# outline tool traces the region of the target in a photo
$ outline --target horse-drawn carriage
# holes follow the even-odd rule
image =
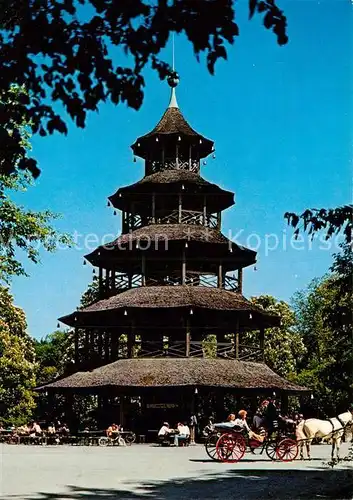
[[[205,444],[206,453],[212,460],[224,462],[238,462],[244,455],[248,448],[252,453],[261,455],[264,453],[272,460],[279,460],[283,462],[289,462],[295,460],[298,454],[298,446],[294,436],[289,430],[275,429],[270,434],[264,429],[259,429],[258,434],[251,431],[249,434],[245,433],[241,427],[235,426],[233,428],[217,425],[206,439]]]

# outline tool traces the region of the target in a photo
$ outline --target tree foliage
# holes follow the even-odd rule
[[[312,237],[318,232],[321,231],[325,232],[325,238],[327,239],[342,232],[344,235],[347,243],[352,240],[353,220],[353,205],[345,205],[340,207],[328,209],[307,209],[301,215],[287,212],[284,217],[287,219],[288,224],[295,228],[295,235],[298,235],[301,229],[308,232]]]
[[[35,405],[34,398],[32,390],[35,385],[35,361],[33,343],[26,331],[26,324],[25,315],[22,309],[14,306],[12,297],[7,288],[0,287],[0,415],[1,421],[7,424],[16,425],[22,424],[27,422],[31,416]]]
[[[353,309],[352,286],[353,266],[351,246],[347,244],[342,246],[342,251],[334,256],[334,262],[331,268],[331,273],[320,280],[314,280],[307,290],[296,294],[293,301],[297,323],[296,330],[302,337],[307,350],[307,354],[300,364],[297,377],[298,382],[311,387],[314,392],[315,402],[318,412],[325,416],[329,416],[338,412],[346,410],[353,397],[353,326],[352,313]]]
[[[173,32],[185,34],[192,46],[197,59],[202,52],[206,54],[207,67],[212,74],[218,58],[227,58],[226,44],[232,44],[239,33],[235,18],[235,2],[231,0],[120,0],[51,0],[47,2],[40,0],[0,0],[0,172],[7,175],[19,169],[26,169],[36,176],[40,173],[34,159],[29,157],[21,142],[21,135],[18,129],[19,118],[29,124],[34,132],[43,136],[56,132],[67,134],[67,126],[55,103],[59,103],[78,127],[84,127],[87,113],[98,109],[99,103],[110,100],[114,105],[124,101],[128,106],[138,109],[142,103],[144,86],[143,69],[150,65],[163,79],[171,70],[169,65],[158,57]],[[256,13],[263,15],[264,26],[274,32],[280,45],[287,43],[286,19],[274,0],[249,0],[250,18]],[[15,102],[8,102],[8,92],[13,84],[25,87],[28,92]],[[117,48],[127,55],[130,66],[115,63]]]
[[[40,340],[36,340],[34,345],[38,367],[37,374],[37,386],[42,385],[51,381],[65,374],[72,365],[74,361],[74,344],[72,335],[66,331],[57,330],[50,334]]]
[[[24,267],[20,261],[18,251],[23,252],[31,262],[37,263],[40,258],[40,248],[51,252],[55,250],[58,244],[70,245],[70,239],[67,235],[58,233],[51,225],[52,219],[58,219],[58,215],[48,210],[40,212],[28,210],[14,202],[12,198],[13,193],[19,191],[26,191],[31,185],[31,178],[28,173],[16,170],[10,175],[0,174],[0,282],[8,283],[13,276],[26,275]],[[28,124],[21,115],[13,119],[19,133],[19,141],[24,152],[30,149]],[[20,101],[22,97],[28,95],[23,88],[11,85],[8,100],[11,106]],[[16,165],[20,164],[25,153],[18,153],[15,158]],[[4,157],[0,155],[0,164]]]
[[[296,372],[298,364],[306,352],[301,337],[295,330],[295,316],[293,311],[285,301],[277,300],[274,297],[267,295],[257,297],[251,298],[251,302],[255,305],[269,312],[279,315],[281,322],[281,326],[267,329],[265,337],[265,361],[267,365],[280,375],[284,377],[290,376]],[[255,335],[251,332],[250,336]]]

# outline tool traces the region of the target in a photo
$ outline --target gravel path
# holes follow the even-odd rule
[[[126,498],[159,499],[236,499],[292,499],[353,498],[353,472],[348,463],[332,470],[322,462],[329,457],[331,447],[323,445],[313,447],[313,460],[302,462],[298,460],[292,463],[279,463],[248,454],[237,464],[221,464],[209,460],[202,446],[183,448],[162,448],[145,445],[135,445],[125,448],[17,446],[0,445],[1,466],[0,470],[1,498],[5,500],[109,500]],[[342,445],[342,456],[346,455],[348,445]]]

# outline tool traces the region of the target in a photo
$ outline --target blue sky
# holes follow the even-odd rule
[[[298,244],[302,250],[291,248],[290,241],[292,233],[282,217],[285,211],[301,211],[308,207],[331,207],[348,202],[351,198],[352,90],[351,56],[352,52],[352,18],[353,6],[349,0],[306,1],[302,0],[278,0],[288,19],[289,45],[278,47],[274,36],[262,27],[260,17],[248,22],[247,1],[238,2],[238,21],[241,33],[234,47],[230,47],[228,62],[218,62],[214,77],[208,75],[204,64],[197,63],[187,42],[179,37],[176,41],[176,66],[181,78],[177,93],[179,105],[188,122],[201,133],[214,140],[216,145],[216,160],[209,159],[202,171],[203,177],[236,193],[236,205],[225,212],[223,218],[223,232],[234,236],[242,229],[238,242],[254,246],[260,237],[257,271],[248,268],[244,276],[245,295],[271,294],[286,301],[298,290],[304,288],[312,278],[323,275],[329,269],[332,251],[320,249],[320,242]],[[120,216],[114,216],[107,204],[107,197],[119,187],[136,181],[143,176],[143,162],[133,163],[130,147],[136,137],[149,131],[161,117],[169,101],[169,87],[147,69],[144,105],[138,112],[122,106],[103,105],[98,114],[90,115],[85,130],[80,130],[71,125],[68,137],[57,135],[47,138],[33,137],[33,149],[42,170],[41,178],[27,193],[17,195],[17,200],[27,207],[37,210],[50,209],[63,215],[56,227],[63,231],[102,235],[120,232]],[[30,334],[36,337],[45,336],[56,328],[56,318],[75,309],[92,276],[91,267],[82,265],[82,256],[89,251],[82,249],[59,250],[56,254],[43,254],[41,265],[25,264],[30,277],[14,279],[12,289],[16,304],[24,308],[28,319]],[[273,251],[265,252],[266,235],[272,234],[286,242]],[[266,236],[271,247],[275,236]],[[170,46],[164,57],[170,57]]]

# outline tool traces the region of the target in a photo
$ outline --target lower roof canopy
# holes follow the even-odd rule
[[[224,388],[244,390],[261,390],[284,391],[292,393],[301,393],[310,392],[307,388],[297,385],[281,377],[270,369],[266,364],[262,363],[206,358],[145,358],[133,359],[122,359],[87,372],[79,372],[62,379],[38,388],[37,390],[46,390],[50,389],[60,391],[66,390],[95,389],[107,387],[123,389],[130,388],[184,387],[186,386]]]

